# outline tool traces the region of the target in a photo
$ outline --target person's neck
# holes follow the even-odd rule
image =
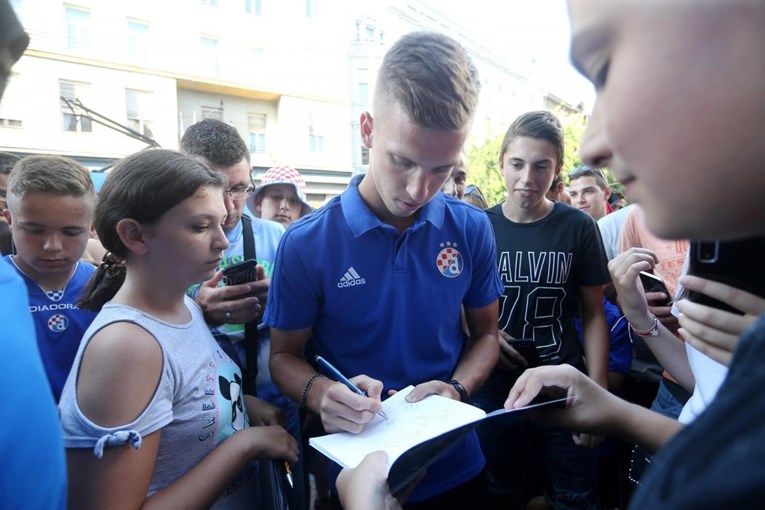
[[[21,271],[35,282],[39,287],[45,291],[58,291],[64,289],[72,277],[76,268],[77,264],[73,264],[68,270],[51,274],[44,274],[37,271],[32,267],[27,265],[21,257],[17,255],[13,255],[12,257],[17,266]]]
[[[509,201],[503,202],[502,207],[503,215],[508,219],[517,223],[532,223],[545,218],[551,213],[554,207],[554,202],[545,198],[541,202],[537,204],[532,208],[522,208],[516,207]]]
[[[370,173],[367,173],[358,185],[358,191],[362,200],[374,215],[383,222],[395,228],[399,233],[403,232],[413,224],[419,216],[421,210],[418,210],[413,214],[407,217],[398,217],[392,214],[387,208],[379,194],[375,185],[374,178]]]
[[[124,283],[111,301],[116,304],[122,304],[139,309],[151,315],[171,323],[185,323],[190,319],[189,314],[184,302],[184,298],[186,289],[155,274],[147,278],[140,269],[130,265]]]

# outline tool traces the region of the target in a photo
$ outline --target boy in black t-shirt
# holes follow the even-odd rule
[[[501,358],[492,375],[475,397],[476,404],[488,411],[501,408],[509,390],[528,364],[509,342],[513,339],[533,339],[542,365],[570,364],[588,373],[600,386],[607,387],[608,333],[602,305],[602,285],[608,282],[607,261],[597,226],[590,216],[567,205],[547,199],[545,195],[561,170],[563,158],[563,133],[559,122],[549,111],[528,112],[515,120],[506,133],[500,155],[500,165],[508,190],[508,199],[486,211],[494,229],[497,245],[497,267],[505,288],[499,319]],[[492,490],[506,509],[509,502],[521,508],[528,496],[530,470],[526,461],[544,461],[546,477],[545,499],[556,508],[596,508],[596,460],[591,448],[599,444],[599,438],[587,435],[572,437],[569,431],[538,427],[530,423],[492,421],[479,427],[479,435],[487,461]],[[573,321],[579,317],[583,320],[584,354]]]

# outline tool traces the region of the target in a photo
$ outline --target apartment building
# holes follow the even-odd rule
[[[31,38],[29,49],[14,68],[0,111],[0,150],[21,154],[61,154],[78,160],[96,172],[122,157],[152,144],[175,150],[186,127],[203,118],[214,117],[235,126],[249,145],[256,181],[269,166],[288,165],[299,169],[306,177],[309,199],[316,206],[342,191],[353,174],[365,172],[370,155],[361,143],[357,125],[362,112],[371,108],[375,75],[386,50],[401,34],[418,29],[438,30],[453,35],[467,47],[477,63],[484,87],[473,136],[478,137],[492,126],[501,125],[521,111],[543,105],[545,94],[486,47],[472,31],[445,17],[422,0],[393,0],[389,2],[362,0],[176,0],[116,2],[112,0],[10,0]]]

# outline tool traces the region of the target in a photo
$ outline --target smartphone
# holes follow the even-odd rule
[[[509,339],[511,340],[506,340],[508,344],[521,354],[526,360],[528,364],[528,368],[536,367],[541,365],[541,363],[537,349],[533,339]]]
[[[238,263],[234,264],[225,268],[223,271],[223,280],[226,285],[235,285],[255,281],[257,274],[256,269],[257,263],[255,259],[248,259]]]
[[[651,292],[663,292],[667,297],[666,299],[652,302],[657,306],[666,306],[670,305],[672,301],[672,297],[665,283],[660,277],[652,273],[641,271],[639,274],[640,280],[646,293]]]
[[[689,255],[689,274],[720,282],[765,298],[765,268],[762,263],[765,252],[765,237],[760,237],[737,241],[691,241]],[[724,303],[697,292],[689,291],[688,300],[738,314],[742,312]]]

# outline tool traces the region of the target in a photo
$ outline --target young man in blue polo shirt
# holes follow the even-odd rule
[[[362,141],[372,150],[368,174],[353,179],[345,192],[314,213],[292,224],[280,243],[265,320],[272,329],[271,374],[283,392],[320,416],[326,430],[359,433],[381,408],[380,397],[411,384],[417,385],[409,400],[415,401],[431,394],[465,400],[485,379],[498,359],[497,332],[498,297],[503,293],[494,262],[495,242],[490,224],[481,211],[439,192],[458,161],[475,110],[480,87],[474,66],[463,48],[447,36],[431,33],[415,33],[404,36],[387,52],[379,72],[373,105],[374,115],[365,111],[360,118]],[[471,508],[483,494],[484,461],[475,435],[470,435],[435,462],[408,500],[419,508]],[[316,351],[349,377],[370,396],[359,396],[341,384],[320,376],[304,359],[304,346],[312,338]],[[470,337],[461,328],[461,308],[464,304]]]

